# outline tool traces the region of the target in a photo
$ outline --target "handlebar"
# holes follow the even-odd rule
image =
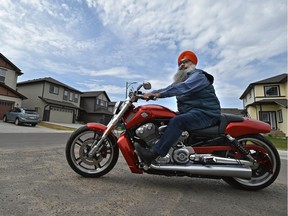
[[[151,96],[147,99],[148,98],[144,98],[144,94],[140,93],[142,94],[137,94],[135,95],[136,97],[141,99],[144,100],[148,101],[151,100],[155,100],[153,101],[157,100],[157,97],[153,96]]]
[[[143,84],[140,84],[135,91],[130,90],[129,96],[134,102],[138,100],[139,99],[145,100],[147,101],[151,100],[155,100],[158,98],[154,96],[150,96],[148,99],[143,97],[145,95],[140,91],[139,91],[143,86],[145,90],[147,90],[151,89],[151,84],[148,82],[143,82]],[[134,96],[134,100],[133,98]]]

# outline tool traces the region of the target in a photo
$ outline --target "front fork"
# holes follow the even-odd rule
[[[113,117],[107,126],[107,128],[103,134],[100,140],[99,141],[97,140],[94,141],[91,147],[91,149],[88,154],[89,159],[90,158],[93,158],[97,151],[99,151],[101,146],[102,146],[103,141],[105,140],[117,124],[120,120],[124,114],[130,106],[132,102],[133,101],[128,100],[128,98],[127,98],[123,107],[118,114],[113,116]]]
[[[113,123],[113,125],[109,123],[108,127],[107,128],[99,141],[97,139],[94,141],[88,154],[88,158],[93,158],[97,151],[99,151],[101,146],[102,146],[103,141],[107,138],[111,131],[114,129],[115,125]]]

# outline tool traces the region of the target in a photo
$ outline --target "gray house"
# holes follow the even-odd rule
[[[5,113],[10,110],[14,107],[20,107],[22,104],[22,100],[26,99],[26,97],[20,93],[16,91],[16,85],[18,77],[19,76],[23,74],[20,69],[2,54],[0,52],[0,120],[2,120]]]
[[[80,106],[80,96],[82,92],[54,79],[50,77],[46,77],[17,83],[17,90],[28,98],[27,100],[23,101],[22,106],[27,108],[34,109],[40,114],[42,120],[45,121],[65,123],[74,123],[78,118]]]
[[[88,92],[82,92],[84,93],[80,96],[81,98],[80,106],[81,108],[79,118],[79,120],[85,123],[92,122],[96,122],[106,124],[108,123],[113,115],[113,110],[115,103],[110,101],[110,99],[105,91],[92,91]]]

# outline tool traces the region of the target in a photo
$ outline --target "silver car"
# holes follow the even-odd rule
[[[26,124],[30,124],[33,126],[34,126],[40,121],[40,117],[38,113],[34,110],[23,108],[21,108],[15,107],[4,115],[3,121],[6,122],[13,122],[17,125]]]

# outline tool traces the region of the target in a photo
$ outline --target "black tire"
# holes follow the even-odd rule
[[[32,123],[34,124],[31,124],[32,127],[34,127],[38,124]]]
[[[260,135],[248,135],[242,136],[237,138],[237,140],[245,145],[253,144],[259,146],[263,148],[267,151],[267,154],[262,153],[259,151],[250,149],[250,152],[253,158],[260,162],[258,166],[252,168],[252,178],[248,180],[239,178],[223,178],[223,180],[232,186],[241,189],[253,191],[262,189],[272,184],[276,179],[279,173],[281,165],[281,162],[279,154],[277,150],[271,142],[264,137]],[[227,152],[227,155],[233,155],[233,152]]]
[[[75,172],[84,177],[94,177],[92,178],[100,177],[106,174],[111,171],[117,162],[119,155],[119,149],[115,139],[112,135],[109,136],[104,140],[102,148],[96,154],[93,158],[86,157],[88,152],[91,148],[91,144],[96,140],[101,138],[102,134],[98,132],[89,130],[87,126],[82,126],[74,132],[72,134],[67,142],[66,147],[66,158],[69,165]]]
[[[3,122],[7,122],[7,117],[8,116],[4,115],[3,120]]]
[[[18,126],[21,125],[21,123],[19,119],[20,118],[16,118],[14,123],[16,123],[14,124]]]

